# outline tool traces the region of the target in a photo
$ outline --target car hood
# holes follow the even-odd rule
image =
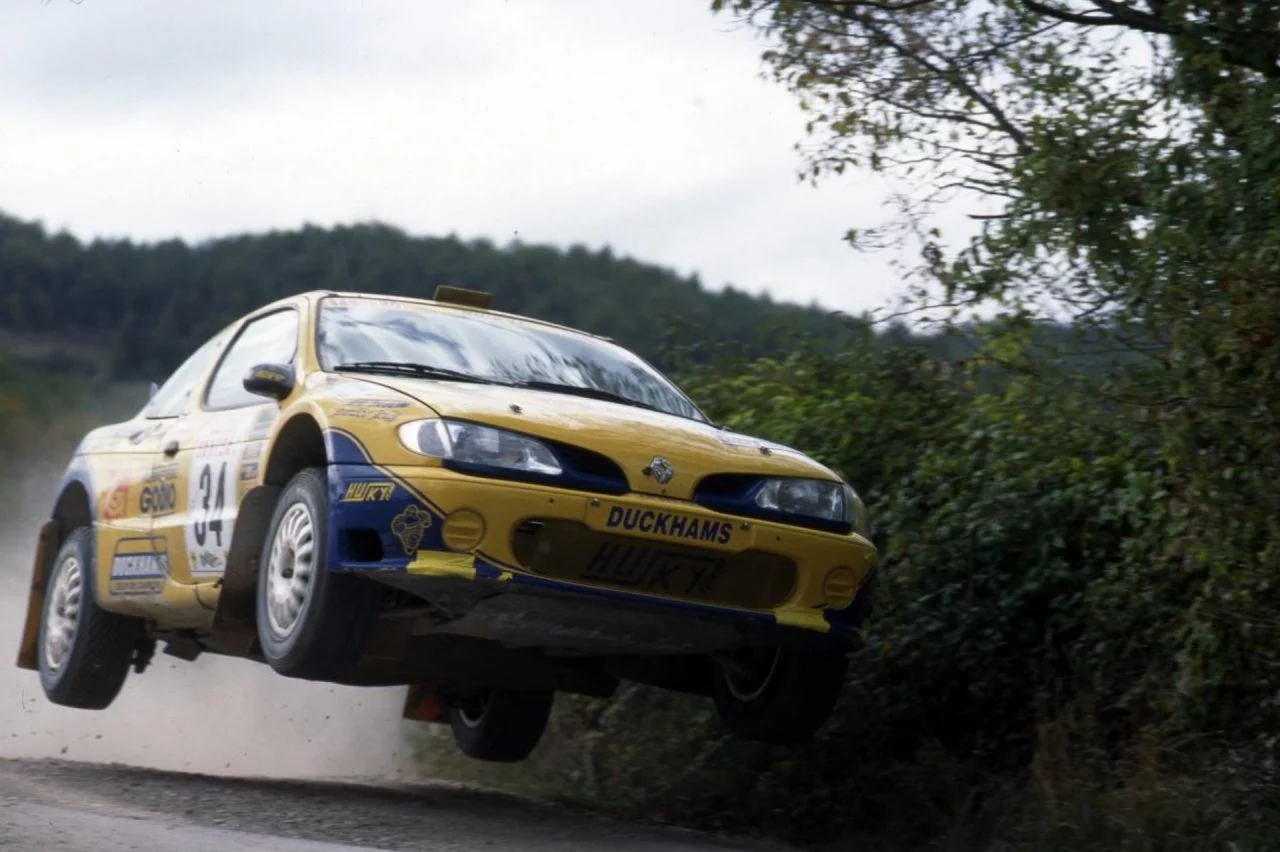
[[[500,386],[407,378],[361,376],[365,380],[396,390],[426,405],[442,417],[469,420],[582,447],[607,456],[621,467],[633,491],[689,500],[699,479],[711,473],[751,473],[836,479],[835,473],[794,449],[722,429],[690,419],[623,404],[554,392]],[[676,473],[665,486],[643,473],[657,455],[667,460]]]

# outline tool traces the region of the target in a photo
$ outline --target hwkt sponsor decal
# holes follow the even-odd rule
[[[379,503],[391,501],[396,486],[390,481],[382,480],[380,481],[354,481],[348,483],[340,502],[347,503]]]
[[[627,531],[633,531],[682,539],[713,543],[724,545],[731,541],[734,527],[733,522],[698,518],[674,512],[612,506],[609,511],[605,524],[606,528]]]
[[[687,598],[709,598],[726,569],[726,561],[718,556],[670,552],[661,549],[619,543],[602,545],[579,576],[581,580],[601,582],[641,592],[656,593]]]

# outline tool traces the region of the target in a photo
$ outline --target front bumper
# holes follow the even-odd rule
[[[330,565],[333,570],[392,573],[426,579],[475,581],[484,585],[661,608],[734,621],[796,628],[817,633],[857,634],[853,604],[835,610],[826,604],[834,588],[833,569],[841,568],[840,579],[861,591],[875,565],[875,548],[859,535],[844,536],[721,514],[690,503],[634,494],[608,496],[462,474],[435,467],[389,467],[367,464],[333,464],[329,469],[332,522],[329,543]]]

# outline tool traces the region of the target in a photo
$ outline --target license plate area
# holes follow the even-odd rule
[[[601,500],[598,504],[588,504],[584,517],[587,526],[602,533],[652,541],[667,547],[683,547],[707,550],[742,551],[753,545],[755,537],[754,527],[729,518],[705,516],[672,508],[659,508],[651,506],[631,506]]]

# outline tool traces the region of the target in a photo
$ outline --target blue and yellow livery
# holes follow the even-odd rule
[[[483,760],[522,760],[542,735],[555,691],[607,696],[625,679],[711,696],[730,730],[745,737],[781,744],[811,737],[833,707],[870,608],[875,559],[860,498],[838,475],[795,450],[718,428],[671,381],[634,354],[602,337],[491,310],[485,294],[443,287],[432,300],[315,291],[270,304],[226,327],[189,357],[132,420],[92,431],[75,452],[38,543],[19,665],[37,671],[49,700],[72,707],[106,708],[132,668],[142,672],[159,642],[182,659],[208,652],[258,659],[285,676],[359,685],[408,684],[405,717],[450,723],[462,751]]]

